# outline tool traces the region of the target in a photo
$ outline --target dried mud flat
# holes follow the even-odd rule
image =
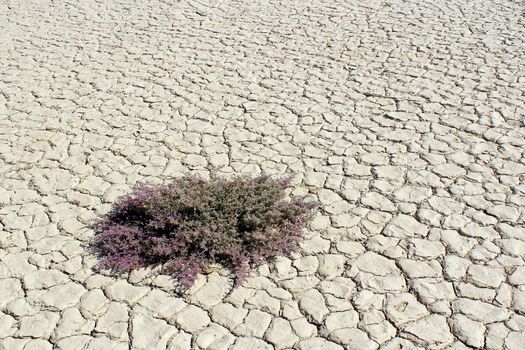
[[[524,4],[517,1],[142,1],[7,1],[0,2],[0,348],[8,350],[85,349],[334,349],[522,349],[525,341],[525,70]],[[189,297],[174,295],[170,278],[139,270],[121,278],[94,271],[95,260],[84,247],[93,232],[86,226],[138,180],[159,181],[191,171],[205,173],[214,167],[219,174],[296,173],[295,193],[315,195],[324,208],[309,228],[301,253],[261,268],[242,286],[232,290],[226,278],[215,272],[199,280]]]

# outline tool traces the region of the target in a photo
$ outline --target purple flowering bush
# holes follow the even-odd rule
[[[285,199],[285,191],[290,185],[291,177],[276,180],[264,175],[255,178],[239,177],[228,180],[216,177],[208,180],[195,176],[180,177],[165,185],[137,184],[131,194],[118,198],[111,211],[105,215],[94,225],[95,235],[91,243],[92,247],[99,258],[100,267],[110,269],[118,273],[142,267],[161,265],[164,272],[169,273],[178,281],[182,290],[187,290],[194,282],[198,274],[212,264],[219,264],[233,271],[237,284],[245,279],[250,269],[270,260],[275,257],[296,250],[303,230],[315,212],[315,204],[306,201],[304,197],[293,197],[289,200]]]

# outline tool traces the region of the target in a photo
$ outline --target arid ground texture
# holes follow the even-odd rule
[[[0,350],[144,349],[323,350],[465,349],[522,350],[525,344],[525,3],[512,0],[261,1],[4,0],[0,2]],[[305,233],[300,252],[260,267],[241,287],[232,288],[228,276],[216,271],[201,277],[186,296],[175,293],[171,278],[142,269],[119,277],[97,269],[97,260],[86,246],[93,235],[90,225],[138,181],[162,182],[189,172],[226,176],[266,172],[275,177],[294,173],[293,194],[314,196],[322,208]]]

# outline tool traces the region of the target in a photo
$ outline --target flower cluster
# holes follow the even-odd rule
[[[91,244],[100,260],[100,267],[110,269],[118,273],[141,267],[161,265],[164,271],[176,279],[184,291],[194,283],[198,274],[212,264],[220,264],[234,272],[237,284],[242,282],[252,268],[270,260],[275,257],[296,250],[304,228],[313,215],[316,205],[302,197],[296,197],[286,200],[285,190],[290,186],[291,178],[273,179],[265,175],[254,178],[238,177],[229,180],[217,177],[208,180],[195,176],[187,175],[164,185],[137,184],[131,194],[118,198],[111,211],[105,215],[94,225],[95,235]]]

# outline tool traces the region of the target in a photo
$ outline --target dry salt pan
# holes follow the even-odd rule
[[[105,2],[100,0],[68,4],[13,0],[0,8],[2,43],[0,50],[0,337],[0,349],[269,349],[325,350],[362,349],[523,349],[525,301],[524,160],[525,130],[523,88],[523,4],[518,1],[454,1],[455,7],[421,1],[345,1],[333,2],[275,1],[169,2],[156,0]],[[233,286],[231,268],[204,269],[184,295],[177,293],[169,266],[151,266],[118,274],[98,268],[98,258],[88,248],[95,231],[90,227],[139,181],[160,184],[195,172],[204,177],[269,174],[274,178],[296,174],[288,194],[307,195],[321,204],[314,220],[303,230],[299,250],[243,272],[249,274],[242,285]],[[148,247],[147,253],[173,252],[168,242]],[[195,274],[193,260],[178,260],[178,269]],[[137,262],[125,254],[116,260],[131,267]],[[249,248],[232,250],[241,257]],[[145,242],[129,239],[127,247]],[[207,243],[198,249],[206,256]]]

